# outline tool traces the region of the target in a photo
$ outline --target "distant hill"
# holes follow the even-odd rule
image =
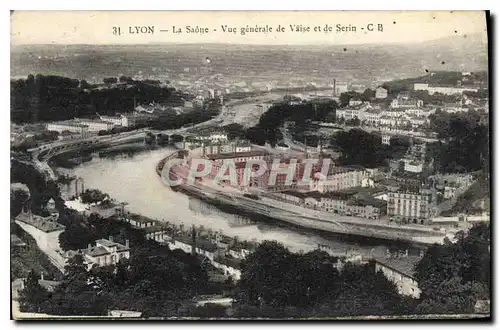
[[[488,72],[484,71],[472,72],[466,81],[462,81],[462,72],[454,71],[430,71],[425,75],[411,78],[392,80],[381,85],[388,90],[390,94],[397,93],[400,91],[405,91],[412,90],[415,83],[427,83],[431,85],[455,85],[459,79],[461,80],[462,86],[471,86],[475,83],[479,83],[487,89],[488,83]]]
[[[334,77],[339,81],[351,82],[356,81],[370,83],[374,81],[381,82],[425,75],[427,71],[487,71],[488,58],[486,37],[481,35],[457,36],[415,44],[400,44],[392,43],[376,45],[273,46],[257,45],[198,44],[104,45],[34,45],[13,47],[11,51],[11,76],[25,76],[38,73],[60,75],[99,83],[104,77],[139,74],[152,79],[174,79],[177,75],[194,72],[200,73],[207,57],[212,59],[211,70],[225,78],[230,77],[253,80],[270,80],[277,79],[288,81],[297,78],[331,81]]]

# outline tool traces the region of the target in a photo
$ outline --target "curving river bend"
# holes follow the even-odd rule
[[[128,158],[117,158],[113,160],[108,158],[94,159],[73,169],[74,175],[84,179],[85,187],[97,189],[107,193],[116,200],[127,202],[129,210],[153,218],[187,226],[195,225],[213,229],[230,236],[236,236],[242,240],[276,240],[283,243],[293,252],[314,250],[318,244],[328,245],[334,252],[343,254],[349,251],[355,251],[367,256],[384,256],[387,248],[398,247],[386,242],[376,242],[361,238],[347,240],[343,237],[283,226],[274,225],[272,220],[264,223],[260,222],[253,222],[242,225],[236,225],[238,216],[220,212],[201,212],[192,206],[203,202],[190,200],[191,197],[171,191],[156,174],[155,167],[159,161],[175,150],[167,148],[158,150],[142,152]]]

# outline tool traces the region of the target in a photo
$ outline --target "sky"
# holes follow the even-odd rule
[[[486,26],[485,13],[481,11],[362,11],[355,12],[349,11],[242,11],[234,12],[212,11],[67,11],[16,11],[11,16],[11,45],[40,44],[129,44],[168,43],[215,43],[238,44],[298,45],[366,44],[401,43],[416,43],[459,35],[482,34],[486,41]],[[242,34],[240,28],[248,26],[268,26],[274,31]],[[208,28],[210,32],[202,34],[185,32],[188,25],[192,27]],[[153,27],[154,33],[141,34],[133,33],[136,27],[147,26]],[[290,24],[309,26],[310,32],[291,32]],[[355,32],[352,28],[342,32],[336,32],[337,23],[347,27],[357,27]],[[223,32],[222,25],[236,29],[237,33]],[[121,36],[113,35],[113,27],[120,27]],[[173,26],[183,29],[182,33],[173,33]],[[284,32],[276,32],[278,24],[285,28]],[[324,32],[326,24],[334,29],[330,32]],[[383,31],[376,31],[379,24],[383,25]],[[318,27],[321,31],[315,32],[313,27]],[[159,30],[169,30],[164,33]]]

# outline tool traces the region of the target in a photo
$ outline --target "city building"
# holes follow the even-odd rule
[[[431,199],[429,196],[419,192],[405,191],[399,191],[397,192],[388,192],[387,210],[387,214],[392,217],[400,218],[410,222],[423,224],[431,215]]]
[[[26,279],[24,278],[18,278],[13,281],[12,282],[12,299],[16,300],[19,298],[19,294],[23,291],[25,287],[25,283]],[[38,280],[38,284],[43,288],[49,292],[53,292],[55,289],[60,283],[61,282],[50,280],[48,280],[44,279],[44,275],[42,271],[39,277],[42,277]]]
[[[48,123],[45,128],[49,131],[55,131],[60,133],[65,132],[65,131],[82,135],[82,136],[87,134],[85,133],[88,133],[88,126],[70,121],[60,121],[62,122]]]
[[[422,162],[409,159],[404,159],[404,171],[412,173],[421,173],[423,170],[423,164]]]
[[[427,121],[426,117],[421,116],[419,117],[411,117],[409,118],[409,122],[411,125],[411,127],[415,129],[420,128],[426,126],[427,122]]]
[[[362,121],[365,119],[365,112],[370,109],[372,109],[372,107],[369,103],[365,104],[363,102],[359,103],[356,101],[351,100],[349,106],[349,107],[342,109],[337,109],[336,112],[336,118],[342,118],[346,121],[351,120],[356,118]],[[351,104],[351,101],[353,101],[353,104]]]
[[[234,246],[228,250],[228,254],[232,257],[238,259],[244,259],[253,252],[250,251],[250,250],[240,246],[236,245],[237,246]]]
[[[234,258],[226,256],[226,257],[221,256],[217,256],[212,260],[211,264],[216,268],[222,271],[226,277],[232,277],[233,280],[238,281],[241,277],[241,272],[240,268],[241,260]]]
[[[335,191],[337,191],[354,187],[361,187],[363,178],[368,177],[368,172],[363,169],[359,169],[343,167],[335,167],[330,169],[328,174],[326,177],[321,173],[317,173],[313,176],[309,186],[309,190],[313,191],[317,191],[321,193]]]
[[[198,138],[201,140],[209,141],[213,143],[224,143],[228,142],[228,137],[226,133],[220,132],[211,132],[211,133],[206,135],[202,135]]]
[[[365,123],[367,125],[378,127],[380,124],[380,118],[382,114],[382,111],[378,109],[367,109],[363,114],[362,119]]]
[[[86,213],[90,214],[94,213],[106,219],[113,216],[117,215],[121,215],[125,214],[125,203],[117,203],[110,200],[106,200],[98,204],[93,205],[89,205]]]
[[[130,259],[130,253],[129,242],[127,239],[124,245],[113,241],[113,237],[110,236],[109,239],[100,239],[96,241],[96,245],[92,246],[90,243],[86,249],[74,250],[65,251],[64,257],[66,261],[78,254],[82,255],[85,264],[88,270],[95,266],[105,266],[116,265],[121,259]]]
[[[384,134],[383,136],[382,134],[382,144],[386,145],[390,145],[391,135]]]
[[[130,213],[123,217],[124,221],[129,223],[135,228],[140,229],[144,232],[147,239],[152,239],[158,242],[164,242],[170,240],[171,238],[169,229],[166,224],[137,214],[130,214]]]
[[[193,247],[192,238],[184,236],[180,237],[176,237],[174,238],[170,241],[168,243],[169,248],[172,250],[180,249],[186,253],[191,254],[193,253]]]
[[[383,99],[387,98],[388,94],[388,90],[382,87],[377,87],[375,91],[375,98],[378,99]]]
[[[32,214],[30,209],[22,211],[20,214],[16,216],[15,221],[21,228],[33,237],[42,251],[53,250],[59,249],[59,235],[65,230],[65,226],[57,222],[57,218],[53,215],[47,217],[43,217],[38,215]]]
[[[430,95],[432,95],[436,93],[439,93],[448,95],[459,94],[463,94],[463,92],[468,91],[476,92],[479,90],[476,88],[469,87],[465,87],[459,86],[461,87],[453,86],[430,86],[429,84],[425,83],[415,83],[413,89],[416,90],[423,90],[428,91]]]
[[[382,215],[386,213],[386,202],[379,200],[365,200],[353,199],[351,194],[347,194],[334,192],[326,193],[320,193],[316,191],[304,192],[293,190],[289,190],[275,194],[276,199],[300,206],[306,207],[318,210],[344,215],[361,217],[369,219],[377,219]]]
[[[96,133],[100,131],[106,131],[111,130],[114,126],[114,124],[110,122],[106,121],[98,120],[82,119],[78,120],[79,119],[75,120],[79,123],[88,127],[88,132],[91,133]]]
[[[270,155],[268,152],[261,150],[250,150],[252,151],[238,152],[225,153],[213,154],[209,154],[205,155],[205,159],[206,158],[213,161],[214,163],[221,164],[226,160],[231,160],[237,163],[242,162],[246,162],[250,160],[266,160],[270,159]]]
[[[82,119],[72,119],[74,120],[61,121],[47,124],[46,129],[50,131],[55,131],[61,133],[66,131],[79,134],[83,136],[89,134],[95,134],[101,131],[105,131],[110,130],[115,126],[112,122],[100,120]]]
[[[133,116],[126,115],[110,116],[104,116],[97,114],[98,115],[100,120],[102,121],[109,122],[113,123],[114,126],[129,127],[131,127],[135,125],[135,121]]]
[[[418,283],[414,276],[414,268],[416,264],[421,258],[406,256],[398,256],[400,257],[386,258],[375,258],[375,272],[381,271],[389,281],[393,282],[397,287],[399,294],[410,296],[417,299],[420,297],[421,291],[418,286]]]
[[[363,101],[359,99],[353,99],[355,98],[349,100],[349,106],[357,106],[363,104]]]
[[[444,199],[449,199],[454,197],[456,193],[457,189],[456,187],[452,186],[445,186],[444,189],[444,193],[443,195]]]
[[[398,97],[391,102],[391,107],[395,109],[408,108],[418,108],[423,106],[423,101],[421,100],[409,98]]]

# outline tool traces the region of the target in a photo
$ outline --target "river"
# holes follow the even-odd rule
[[[129,210],[153,218],[187,226],[196,225],[201,225],[229,236],[236,236],[242,240],[277,240],[295,252],[303,251],[307,252],[316,248],[318,244],[329,246],[333,252],[341,254],[354,251],[365,255],[384,256],[387,248],[401,248],[387,242],[374,241],[358,237],[354,239],[326,233],[322,233],[294,228],[281,224],[273,224],[272,218],[265,222],[255,222],[248,219],[242,224],[241,218],[235,215],[214,211],[208,206],[206,211],[201,211],[199,206],[202,202],[192,200],[187,196],[169,189],[156,174],[155,167],[162,158],[175,150],[164,148],[159,150],[141,152],[131,157],[116,158],[113,160],[108,158],[94,159],[73,169],[74,175],[84,179],[85,187],[97,189],[107,193],[116,200],[127,202]]]

